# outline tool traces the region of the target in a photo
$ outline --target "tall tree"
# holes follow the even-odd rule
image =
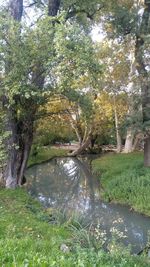
[[[66,86],[68,93],[71,83],[70,78],[70,85],[65,83],[65,78],[62,88],[59,84],[59,73],[63,73],[63,66],[60,61],[65,62],[65,57],[68,53],[71,57],[72,52],[75,55],[76,47],[82,47],[83,39],[78,42],[77,35],[72,32],[72,37],[67,35],[67,30],[74,24],[72,17],[80,13],[84,13],[87,17],[93,15],[89,10],[89,6],[79,2],[78,4],[59,1],[49,0],[47,4],[48,16],[45,15],[43,19],[37,21],[33,28],[28,29],[21,24],[21,20],[23,12],[23,1],[14,0],[9,1],[9,14],[2,15],[1,32],[1,59],[3,66],[2,86],[3,90],[2,96],[3,102],[3,108],[6,114],[5,129],[10,135],[5,141],[5,145],[7,153],[7,160],[4,172],[4,178],[7,188],[14,188],[22,183],[23,177],[30,151],[33,139],[34,127],[34,123],[39,105],[46,100],[52,90],[63,90]],[[86,72],[85,62],[87,62],[90,70],[89,57],[83,59],[80,52],[80,60],[75,56],[75,58],[70,58],[66,66],[68,70],[69,77],[76,75],[83,76],[80,74]],[[59,41],[63,26],[65,22],[67,27],[64,25],[65,33],[62,43],[55,48]],[[62,18],[57,16],[59,11],[63,9],[66,11],[62,23]],[[65,41],[67,49],[64,52],[61,48],[61,45],[65,46]],[[81,31],[78,36],[80,38],[84,31],[81,26]],[[57,63],[61,67],[62,71],[56,68]],[[79,68],[77,73],[74,74],[74,68]],[[95,0],[93,7],[95,13],[94,6],[97,7]],[[86,55],[92,51],[87,49]],[[71,19],[70,23],[65,20]],[[74,28],[76,30],[77,23]],[[58,28],[58,35],[56,33]]]
[[[11,100],[8,91],[8,93],[4,92],[3,99],[3,105],[5,109],[6,113],[6,125],[5,130],[9,132],[9,136],[6,140],[7,159],[6,166],[4,172],[4,179],[6,183],[6,188],[15,188],[17,184],[21,185],[23,178],[24,173],[29,155],[33,139],[33,131],[35,115],[38,107],[38,100],[33,97],[27,96],[28,92],[26,92],[26,96],[22,98],[21,94],[14,93]],[[12,29],[18,37],[18,44],[21,39],[21,26],[20,22],[22,17],[23,11],[23,0],[14,0],[16,1],[9,0],[9,10],[10,18],[12,21],[13,26]],[[30,74],[30,87],[37,88],[38,92],[43,89],[45,77],[46,75],[45,71],[44,62],[41,62],[41,57],[37,58],[37,59],[34,63],[34,65]],[[48,6],[48,12],[49,16],[56,16],[59,8],[60,1],[49,1]],[[9,59],[5,63],[5,75],[10,75],[14,63],[13,58],[13,53],[11,50],[8,54]],[[11,35],[10,31],[8,34],[8,50],[9,48],[9,34]],[[18,117],[18,111],[22,114]],[[19,62],[15,62],[15,64],[19,64]],[[18,61],[22,59],[18,59]],[[17,71],[19,72],[19,68]]]
[[[149,71],[149,62],[148,62],[150,50],[150,36],[149,38],[150,32],[150,0],[145,0],[144,3],[144,9],[142,17],[140,26],[137,32],[136,37],[135,57],[136,61],[136,67],[138,71],[141,85],[142,101],[142,105],[143,121],[145,130],[144,149],[144,165],[148,167],[150,167],[150,85],[149,80],[150,76]]]
[[[10,104],[9,97],[6,91],[3,97],[3,106],[6,111],[6,122],[5,129],[8,133],[9,131],[9,135],[6,139],[7,155],[7,159],[6,166],[4,172],[4,178],[6,182],[6,187],[16,187],[17,180],[18,166],[17,167],[18,161],[18,157],[17,152],[19,140],[18,139],[17,118],[17,111],[14,106]],[[13,1],[9,1],[9,10],[11,17],[14,21],[19,23],[21,21],[23,10],[23,0],[17,0]],[[9,75],[9,71],[13,68],[13,61],[9,60],[5,62],[6,75]],[[18,31],[20,30],[18,27]]]

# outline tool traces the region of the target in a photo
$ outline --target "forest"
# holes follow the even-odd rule
[[[14,0],[0,0],[0,211],[0,263],[2,267],[17,266],[63,266],[138,267],[150,266],[150,155],[150,0]]]

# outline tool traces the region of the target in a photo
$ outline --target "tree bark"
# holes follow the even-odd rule
[[[23,0],[10,0],[9,3],[9,9],[11,17],[15,20],[19,22],[20,22],[22,17],[23,11]]]
[[[133,146],[133,142],[134,136],[133,130],[131,127],[127,129],[126,139],[125,144],[124,151],[122,152],[127,153],[131,153],[132,151]]]
[[[4,178],[6,185],[7,188],[15,188],[17,184],[17,164],[18,144],[17,123],[17,111],[14,103],[13,105],[9,103],[9,99],[6,94],[3,98],[3,107],[6,113],[6,115],[5,130],[10,133],[9,134],[5,144],[6,144],[7,156],[6,166],[4,170]],[[23,9],[23,0],[10,0],[9,3],[9,11],[11,16],[15,21],[20,22],[22,17]],[[6,76],[8,71],[10,70],[12,66],[11,67],[11,62],[7,62],[6,67]]]
[[[97,139],[98,135],[95,135],[91,137],[91,143],[90,144],[91,148],[94,148],[95,143]]]
[[[59,10],[61,0],[49,0],[48,5],[48,15],[50,16],[54,16],[52,17],[56,16]]]
[[[140,149],[140,141],[144,140],[143,139],[143,135],[144,134],[140,133],[136,135],[134,141],[132,149],[132,151],[135,151]]]
[[[17,183],[19,186],[22,185],[24,177],[24,173],[27,165],[27,163],[29,156],[33,140],[34,126],[34,122],[36,111],[36,105],[35,107],[33,102],[33,106],[29,113],[27,115],[25,119],[19,123],[18,124],[18,131],[20,130],[19,134],[18,132],[19,138],[19,143],[18,162],[18,166],[17,179]]]
[[[143,123],[146,125],[149,124],[150,118],[150,90],[149,75],[148,71],[146,67],[146,64],[144,60],[146,51],[145,50],[145,44],[146,40],[150,33],[150,24],[149,26],[150,20],[150,2],[149,0],[145,0],[144,3],[144,10],[141,23],[140,28],[136,37],[135,57],[136,61],[136,67],[138,71],[141,84],[142,102]],[[150,133],[149,128],[148,130],[146,126],[146,136],[144,146],[144,164],[146,167],[150,167],[150,147],[149,143],[150,137]]]
[[[17,165],[16,167],[17,159],[18,140],[17,131],[17,122],[16,113],[14,109],[10,107],[9,107],[7,111],[7,115],[5,129],[8,133],[9,135],[7,139],[6,138],[6,143],[5,143],[7,151],[7,156],[6,167],[5,165],[3,176],[4,174],[4,179],[7,188],[15,188],[17,183],[16,176],[17,178]]]
[[[144,147],[144,166],[146,167],[150,167],[150,136],[148,136],[145,138]]]
[[[82,142],[82,144],[78,149],[71,153],[71,156],[76,156],[82,154],[89,146],[91,142],[91,131],[83,144]]]
[[[122,143],[121,136],[119,130],[119,124],[117,111],[116,104],[115,95],[114,98],[114,108],[115,122],[116,134],[117,148],[117,153],[120,153],[122,149]]]

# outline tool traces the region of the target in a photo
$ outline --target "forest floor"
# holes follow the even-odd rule
[[[95,160],[92,163],[93,172],[96,174],[100,181],[101,195],[102,198],[108,201],[112,201],[118,203],[129,205],[133,209],[137,211],[146,215],[150,216],[150,168],[145,168],[143,165],[143,152],[135,152],[130,154],[107,154],[102,157]]]

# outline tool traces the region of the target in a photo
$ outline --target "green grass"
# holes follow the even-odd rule
[[[59,247],[63,239],[67,237],[65,229],[61,228],[62,227],[51,226],[45,221],[44,221],[47,215],[41,208],[39,203],[33,200],[26,192],[21,189],[13,190],[15,191],[7,190],[0,190],[0,266],[49,266],[50,259],[55,260],[55,257],[57,257],[57,253],[60,253]],[[30,261],[33,265],[24,264]],[[43,265],[45,261],[48,265]]]
[[[93,161],[93,169],[99,178],[101,183],[101,189],[102,187],[101,194],[102,198],[119,203],[130,205],[134,209],[139,212],[143,213],[150,216],[150,168],[143,168],[143,154],[139,152],[135,153],[127,154],[110,154],[100,158]]]
[[[35,164],[41,163],[45,161],[49,160],[55,157],[67,156],[68,150],[63,149],[59,148],[59,149],[49,147],[50,146],[45,147],[39,147],[38,150],[38,154],[36,156],[32,156],[32,151],[28,162],[28,167]]]
[[[51,209],[46,210],[41,207],[40,203],[35,200],[23,189],[10,190],[0,189],[0,266],[5,267],[85,267],[146,267],[150,266],[149,258],[131,256],[127,250],[120,246],[107,253],[102,250],[102,248],[95,250],[93,243],[93,238],[91,242],[87,231],[80,229],[73,232],[71,225],[76,225],[76,222],[66,217],[58,212],[57,224],[52,224]],[[66,156],[67,151],[48,148],[40,148],[36,157],[30,157],[29,165],[39,163],[57,156]],[[64,253],[60,248],[62,244],[67,244],[70,252]],[[97,238],[94,242],[97,244]],[[105,168],[103,168],[104,174],[105,172]]]
[[[67,240],[71,238],[71,230],[66,229],[66,224],[60,225],[53,225],[49,223],[48,224],[49,218],[48,212],[42,209],[39,203],[31,198],[23,189],[9,190],[1,189],[0,192],[0,266],[7,267],[82,267],[133,267],[146,267],[150,266],[148,259],[141,257],[137,257],[131,256],[123,250],[119,250],[112,253],[106,253],[100,249],[97,253],[92,247],[84,248],[78,245],[75,249],[73,242],[69,241],[70,252],[66,253],[61,251],[60,247],[63,243],[68,244]]]

